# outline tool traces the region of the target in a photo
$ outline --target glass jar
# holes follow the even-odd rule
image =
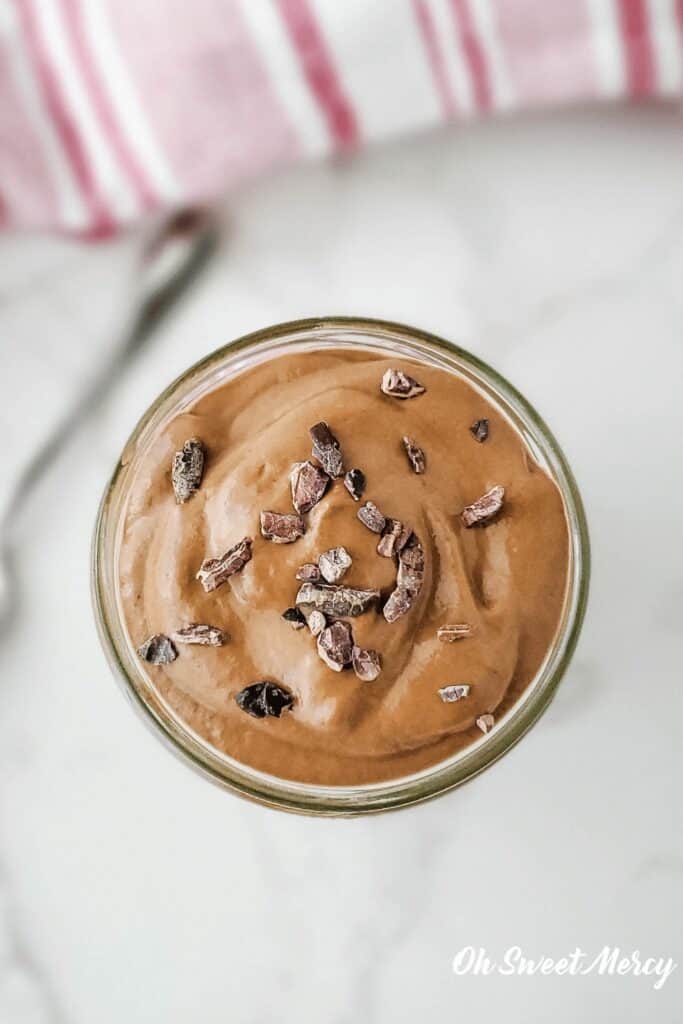
[[[471,354],[436,336],[395,323],[355,318],[330,318],[297,321],[266,328],[230,343],[197,363],[168,387],[144,414],[128,441],[101,502],[93,541],[92,580],[95,614],[102,643],[115,674],[129,698],[156,732],[175,752],[210,779],[240,795],[270,806],[317,815],[355,815],[408,806],[435,796],[465,782],[497,760],[521,738],[548,705],[566,669],[578,638],[586,604],[589,575],[589,542],[584,512],[576,483],[559,446],[539,414],[503,377]],[[140,459],[144,459],[149,443],[163,426],[204,394],[245,369],[284,353],[342,347],[360,348],[414,358],[462,376],[483,393],[517,429],[541,466],[555,480],[563,499],[570,540],[568,581],[562,616],[555,640],[535,677],[520,698],[486,735],[454,756],[416,774],[381,783],[333,787],[292,782],[259,772],[216,750],[175,715],[154,688],[128,637],[118,596],[118,558],[129,488]]]

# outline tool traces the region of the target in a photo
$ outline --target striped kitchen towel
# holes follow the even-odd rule
[[[102,238],[156,209],[205,200],[274,165],[354,149],[370,141],[486,113],[609,98],[680,97],[683,87],[683,0],[0,0],[0,222],[6,228],[54,230]]]

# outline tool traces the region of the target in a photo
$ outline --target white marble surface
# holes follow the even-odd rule
[[[683,852],[681,840],[681,609],[683,597],[681,442],[683,434],[683,137],[680,112],[618,110],[509,121],[391,146],[344,165],[306,168],[258,185],[226,207],[231,230],[218,260],[175,319],[161,331],[45,478],[17,525],[21,593],[12,632],[0,642],[0,1021],[7,1024],[161,1024],[293,1021],[340,1024],[470,1020],[525,1022],[679,1022],[683,997]],[[250,806],[211,786],[169,755],[131,712],[109,674],[95,636],[88,594],[88,546],[98,498],[122,442],[138,414],[169,379],[217,344],[265,323],[318,313],[362,313],[413,322],[459,340],[502,370],[545,414],[574,466],[587,506],[594,551],[592,592],[584,634],[570,671],[551,710],[515,750],[475,782],[427,806],[374,819],[336,822],[302,819]],[[30,448],[106,352],[135,268],[135,238],[110,248],[86,249],[60,242],[4,240],[0,247],[0,397],[5,485],[12,474],[7,450],[20,416]],[[598,951],[604,944],[678,959],[679,969],[660,992],[636,977],[453,977],[452,954],[467,944],[486,946],[494,957],[516,943],[532,956]]]

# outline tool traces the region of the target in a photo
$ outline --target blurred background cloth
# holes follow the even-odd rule
[[[0,219],[5,228],[50,230],[103,238],[157,209],[205,200],[271,167],[354,148],[373,141],[487,113],[606,99],[680,96],[683,86],[683,0],[304,0],[0,0]]]

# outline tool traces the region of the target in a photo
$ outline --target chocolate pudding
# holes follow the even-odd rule
[[[127,503],[119,559],[120,604],[131,641],[152,684],[176,716],[211,746],[240,762],[283,779],[323,785],[344,786],[395,779],[439,763],[488,733],[534,678],[557,634],[568,582],[569,533],[561,494],[511,422],[461,375],[419,361],[356,348],[298,352],[259,363],[206,393],[159,431],[138,462]]]

